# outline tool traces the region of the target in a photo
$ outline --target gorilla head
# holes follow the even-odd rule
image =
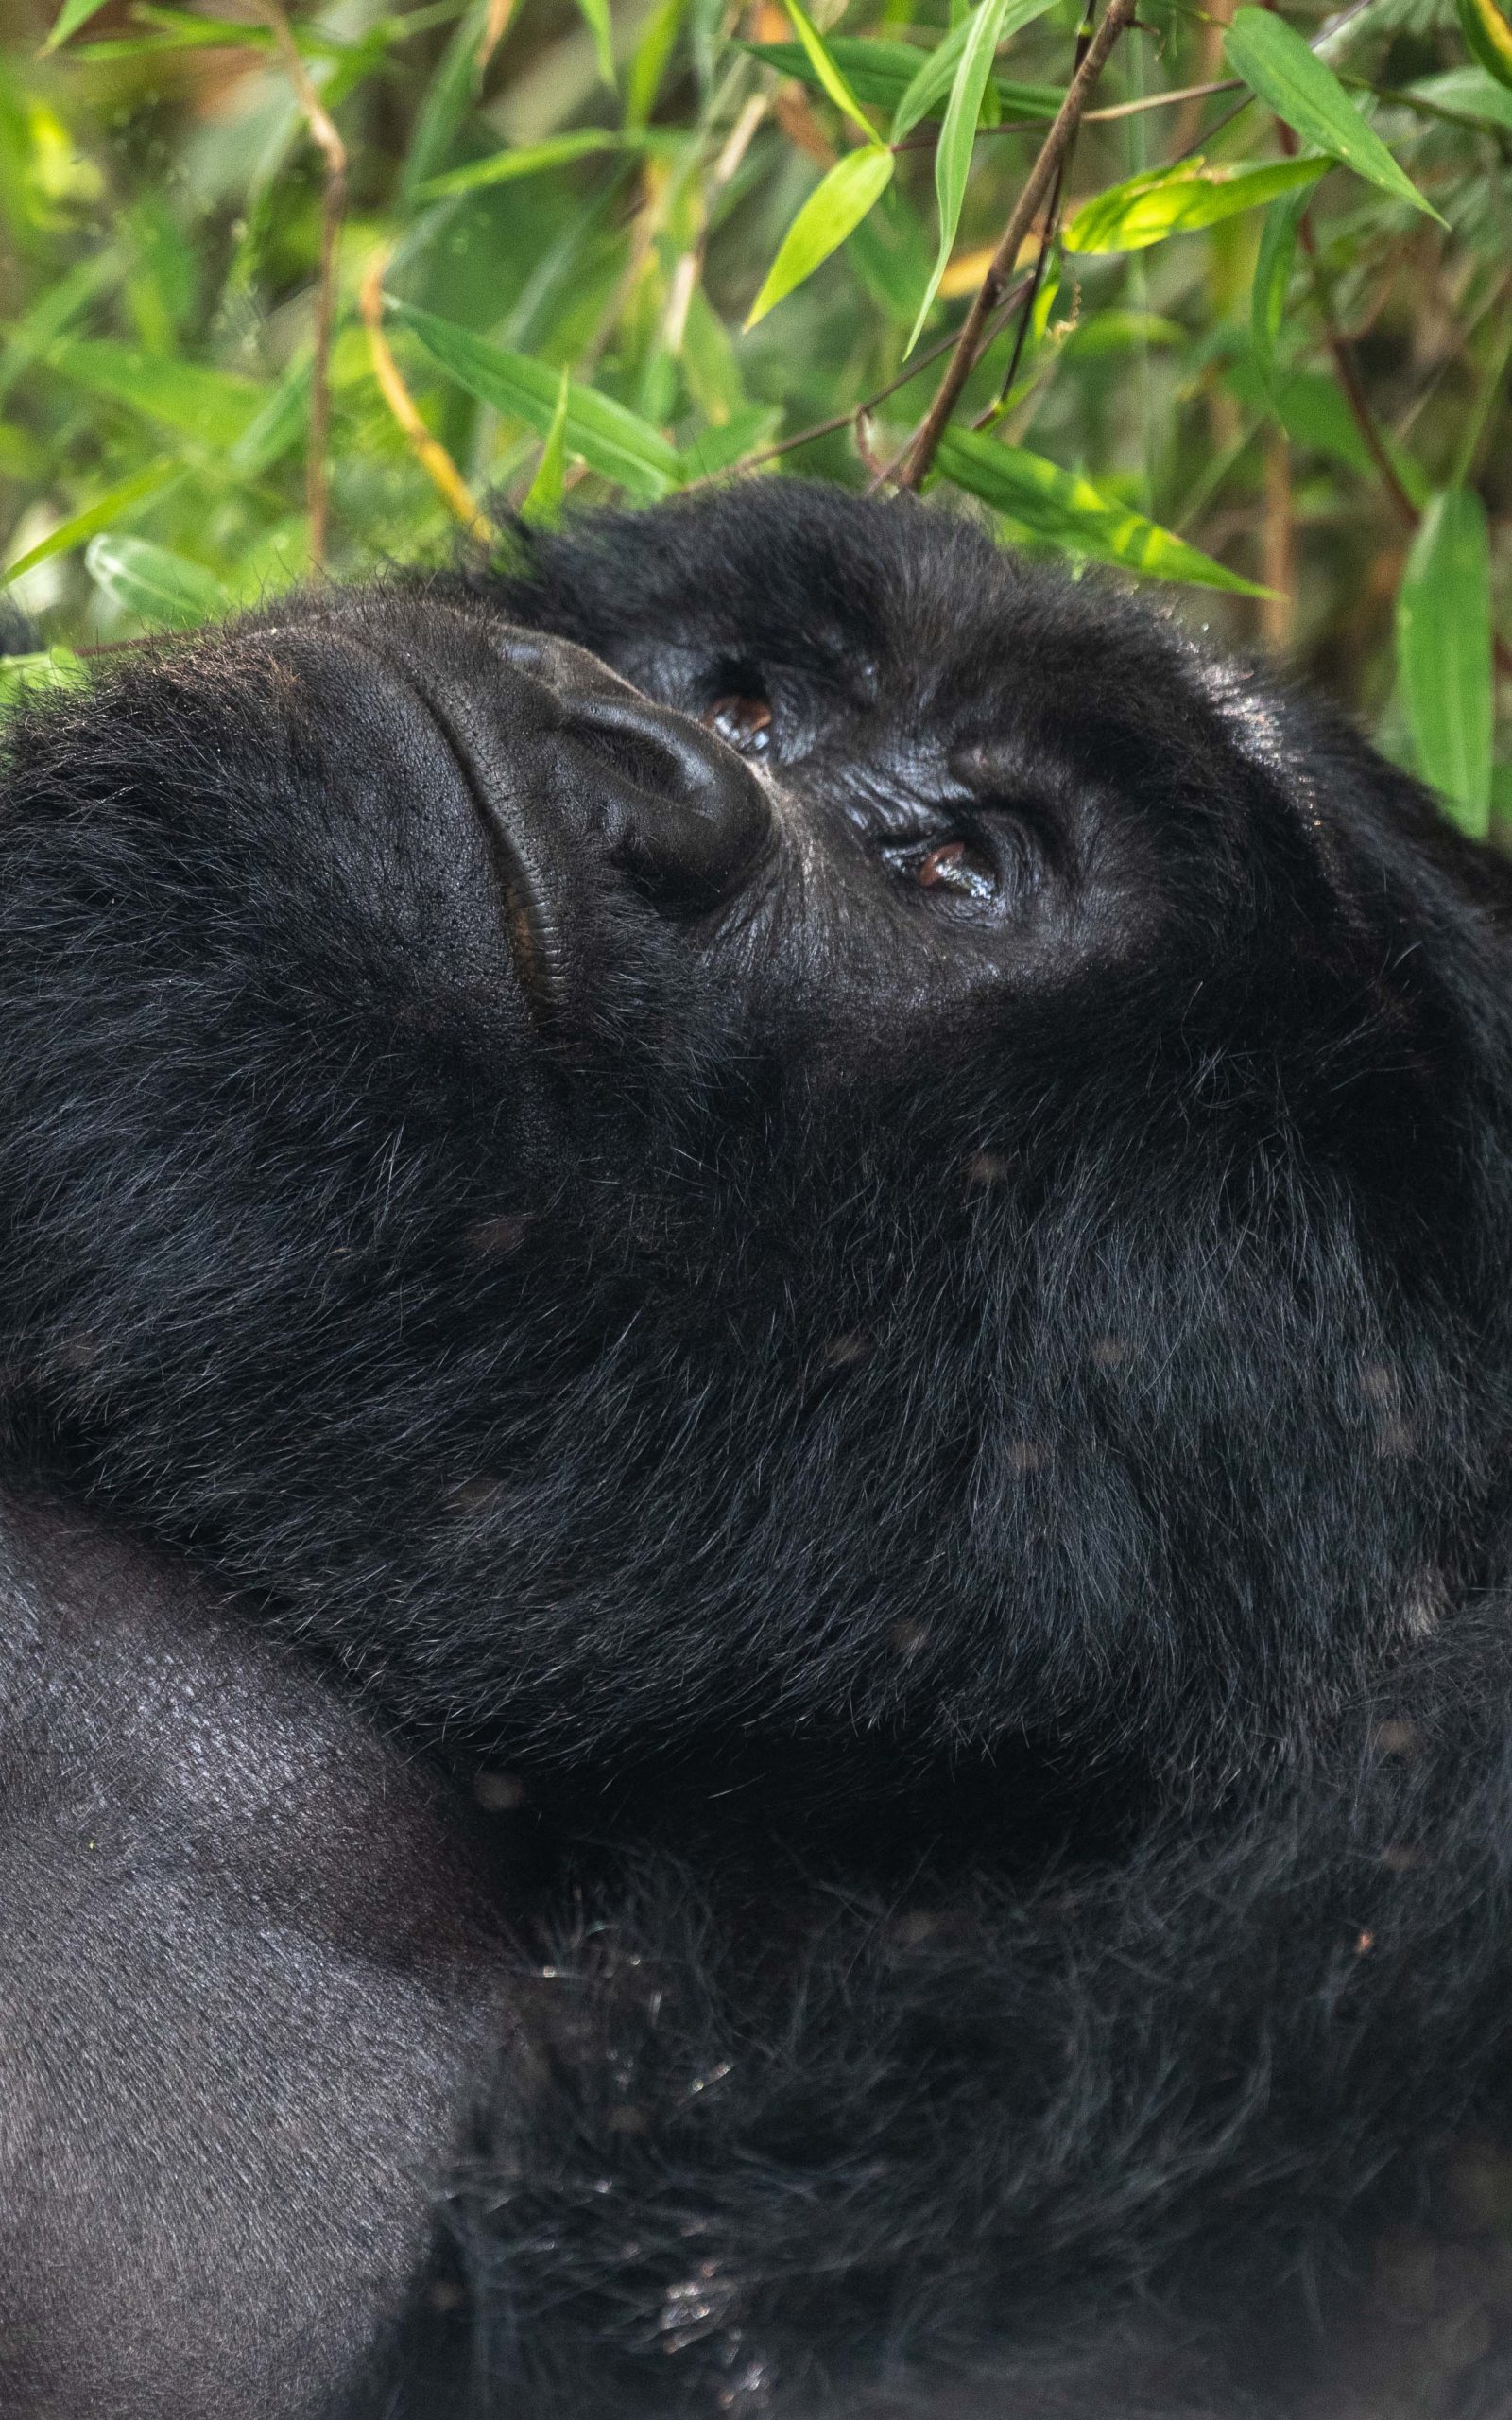
[[[1210,1773],[1284,1752],[1314,1711],[1498,1567],[1507,1480],[1506,1070],[1503,879],[1438,830],[1426,801],[1354,741],[1121,600],[1021,567],[949,519],[777,482],[539,541],[514,577],[302,596],[26,717],[14,734],[0,851],[0,1319],[10,1467],[89,1492],[157,1539],[182,1547],[369,1681],[400,1719],[598,1767],[666,1747],[717,1757],[735,1737],[877,1735],[903,1758],[1026,1737]]]

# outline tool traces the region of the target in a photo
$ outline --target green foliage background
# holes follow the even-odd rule
[[[318,569],[340,578],[489,541],[481,515],[664,493],[744,465],[867,485],[889,471],[919,418],[1090,33],[1074,0],[830,0],[814,18],[758,0],[369,0],[290,11],[255,0],[9,0],[0,72],[0,557],[38,641],[0,623],[14,677],[68,677],[80,651],[218,614]],[[1495,1],[1374,0],[1329,20],[1286,0],[1284,16],[1326,65],[1321,125],[1246,63],[1278,25],[1216,0],[1145,0],[1095,86],[1054,212],[1040,211],[1012,276],[1031,284],[976,366],[930,475],[1014,542],[1170,578],[1169,596],[1225,639],[1283,651],[1428,776],[1469,829],[1512,830],[1512,771],[1492,769],[1494,712],[1512,626],[1512,30]],[[334,236],[328,376],[317,375],[322,226]],[[311,397],[329,397],[313,499],[326,537],[312,566]],[[333,179],[325,111],[348,157],[344,194]]]

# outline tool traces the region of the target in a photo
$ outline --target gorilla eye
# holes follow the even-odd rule
[[[768,701],[759,697],[730,693],[715,699],[704,711],[700,720],[730,747],[747,755],[765,755],[769,745],[773,712]]]
[[[997,869],[986,851],[958,838],[930,849],[926,855],[914,860],[909,871],[917,888],[928,890],[937,890],[978,900],[990,896],[997,887]]]

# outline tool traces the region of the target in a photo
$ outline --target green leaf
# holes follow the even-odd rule
[[[0,659],[0,713],[11,711],[22,703],[30,691],[87,687],[89,680],[87,668],[76,653],[64,646],[45,650]]]
[[[473,0],[455,30],[433,75],[411,132],[399,181],[399,200],[402,211],[413,208],[418,196],[450,152],[458,130],[478,95],[480,47],[488,26],[491,0]]]
[[[807,278],[851,233],[887,188],[895,169],[894,155],[875,142],[845,155],[830,169],[804,203],[789,227],[745,324],[748,330],[779,302]]]
[[[1254,596],[1265,593],[1176,535],[1105,496],[1091,481],[1024,449],[1007,447],[969,430],[950,428],[941,439],[936,462],[943,475],[1002,512],[1022,533],[1072,555],[1121,564],[1150,577]]]
[[[150,355],[111,339],[60,339],[47,354],[48,366],[97,395],[125,406],[176,432],[215,448],[230,446],[245,432],[265,401],[265,390],[249,381],[222,371],[171,357]]]
[[[1435,108],[1470,120],[1512,130],[1512,93],[1479,66],[1465,66],[1416,82],[1407,88],[1410,96],[1418,98]]]
[[[592,35],[598,72],[602,80],[612,90],[616,83],[611,26],[609,0],[576,0],[580,12]]]
[[[308,421],[312,377],[312,358],[307,354],[290,365],[259,409],[229,449],[226,460],[231,470],[241,478],[252,479],[260,476],[302,439]]]
[[[924,60],[899,98],[890,130],[890,140],[898,143],[924,118],[939,113],[940,103],[946,103],[946,120],[961,88],[962,60],[970,47],[974,54],[983,40],[982,7],[972,15],[965,16]],[[986,50],[986,72],[981,76],[977,108],[980,115],[982,98],[992,86],[1001,104],[1012,87],[996,87],[991,73],[992,59],[1000,44],[1045,11],[1052,0],[1009,0],[996,11],[997,22]],[[1048,95],[1050,104],[1047,113],[1054,116],[1064,95],[1058,92]]]
[[[1512,26],[1494,0],[1458,0],[1458,12],[1462,32],[1473,58],[1499,84],[1512,90]]]
[[[99,590],[123,610],[148,623],[174,628],[191,628],[228,611],[230,600],[223,584],[207,568],[162,545],[112,530],[94,536],[86,552],[85,565]]]
[[[1169,318],[1146,311],[1115,306],[1092,314],[1070,327],[1064,337],[1063,350],[1067,359],[1094,360],[1146,347],[1175,347],[1188,342],[1188,332],[1180,323]]]
[[[536,473],[520,508],[521,519],[533,526],[554,528],[560,522],[565,492],[566,429],[570,385],[569,372],[562,369],[557,405]]]
[[[105,0],[63,0],[63,5],[42,47],[44,55],[57,49],[105,6]]]
[[[1300,136],[1383,190],[1444,223],[1439,215],[1420,194],[1365,119],[1332,72],[1293,27],[1263,7],[1241,6],[1224,40],[1228,63],[1256,95]]]
[[[548,438],[555,418],[559,388],[559,372],[543,362],[491,343],[460,325],[396,301],[389,306],[456,382],[480,400]],[[594,469],[646,501],[656,499],[677,481],[679,464],[675,449],[661,432],[622,405],[577,382],[570,383],[565,426],[567,448]]]
[[[126,510],[154,495],[162,495],[181,475],[179,464],[160,460],[115,486],[62,522],[45,537],[0,573],[0,587],[7,585],[40,563],[78,545],[116,521]]]
[[[1065,232],[1066,250],[1079,253],[1103,253],[1144,249],[1173,234],[1205,228],[1305,186],[1311,188],[1332,164],[1320,159],[1297,159],[1246,166],[1225,164],[1209,165],[1199,157],[1143,172],[1110,188],[1085,203]]]
[[[1434,495],[1410,551],[1396,608],[1399,675],[1418,771],[1440,794],[1456,824],[1474,837],[1485,836],[1489,822],[1493,718],[1493,660],[1488,542],[1486,513],[1478,496],[1468,489],[1452,489]]]
[[[876,135],[857,97],[834,60],[822,38],[806,14],[799,0],[783,0],[786,10],[820,87],[836,106],[856,124],[871,143],[875,143]]]
[[[1251,289],[1251,336],[1254,358],[1264,381],[1269,382],[1275,372],[1275,349],[1284,313],[1300,221],[1311,198],[1310,188],[1282,197],[1266,212]]]
[[[631,131],[645,127],[653,109],[690,0],[657,0],[638,39],[627,70],[625,88],[625,126]]]
[[[554,136],[533,145],[494,153],[431,179],[419,189],[416,197],[422,203],[503,183],[519,178],[554,169],[588,155],[625,148],[628,138],[610,130],[584,129]]]
[[[739,462],[744,457],[761,450],[775,438],[782,421],[781,408],[758,404],[747,406],[722,425],[710,426],[689,441],[680,458],[683,475],[687,480],[708,477]]]
[[[954,245],[974,148],[982,100],[1010,0],[980,0],[980,5],[960,29],[964,37],[935,155],[935,172],[939,225],[938,251],[904,351],[905,359],[917,343]]]
[[[895,111],[924,64],[939,55],[914,44],[882,38],[830,37],[829,52],[861,102]],[[1055,86],[1023,83],[994,77],[988,87],[1005,116],[1053,118],[1065,95]],[[820,80],[799,43],[742,43],[735,46],[762,60],[783,75],[820,90]],[[943,108],[951,79],[949,71],[939,79],[938,107]],[[901,139],[896,122],[890,130],[892,140]]]

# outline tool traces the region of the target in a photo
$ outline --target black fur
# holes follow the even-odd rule
[[[340,2403],[365,2412],[1128,2415],[1331,2411],[1361,2231],[1419,2221],[1427,2175],[1501,2125],[1509,1999],[1508,1479],[1512,1064],[1506,875],[1349,733],[1124,600],[1019,567],[947,518],[780,483],[541,540],[517,576],[307,598],[29,715],[14,735],[0,847],[0,1409],[12,1489],[89,1507],[236,1592],[264,1634],[327,1665],[377,1728],[484,1780],[499,1836],[490,1975],[508,2041],[448,2194],[431,2283]],[[730,696],[770,704],[770,748],[754,775],[696,729]],[[980,879],[919,882],[930,853],[963,839]],[[592,649],[672,717],[555,641]],[[1479,2411],[1512,2410],[1482,2359]]]

